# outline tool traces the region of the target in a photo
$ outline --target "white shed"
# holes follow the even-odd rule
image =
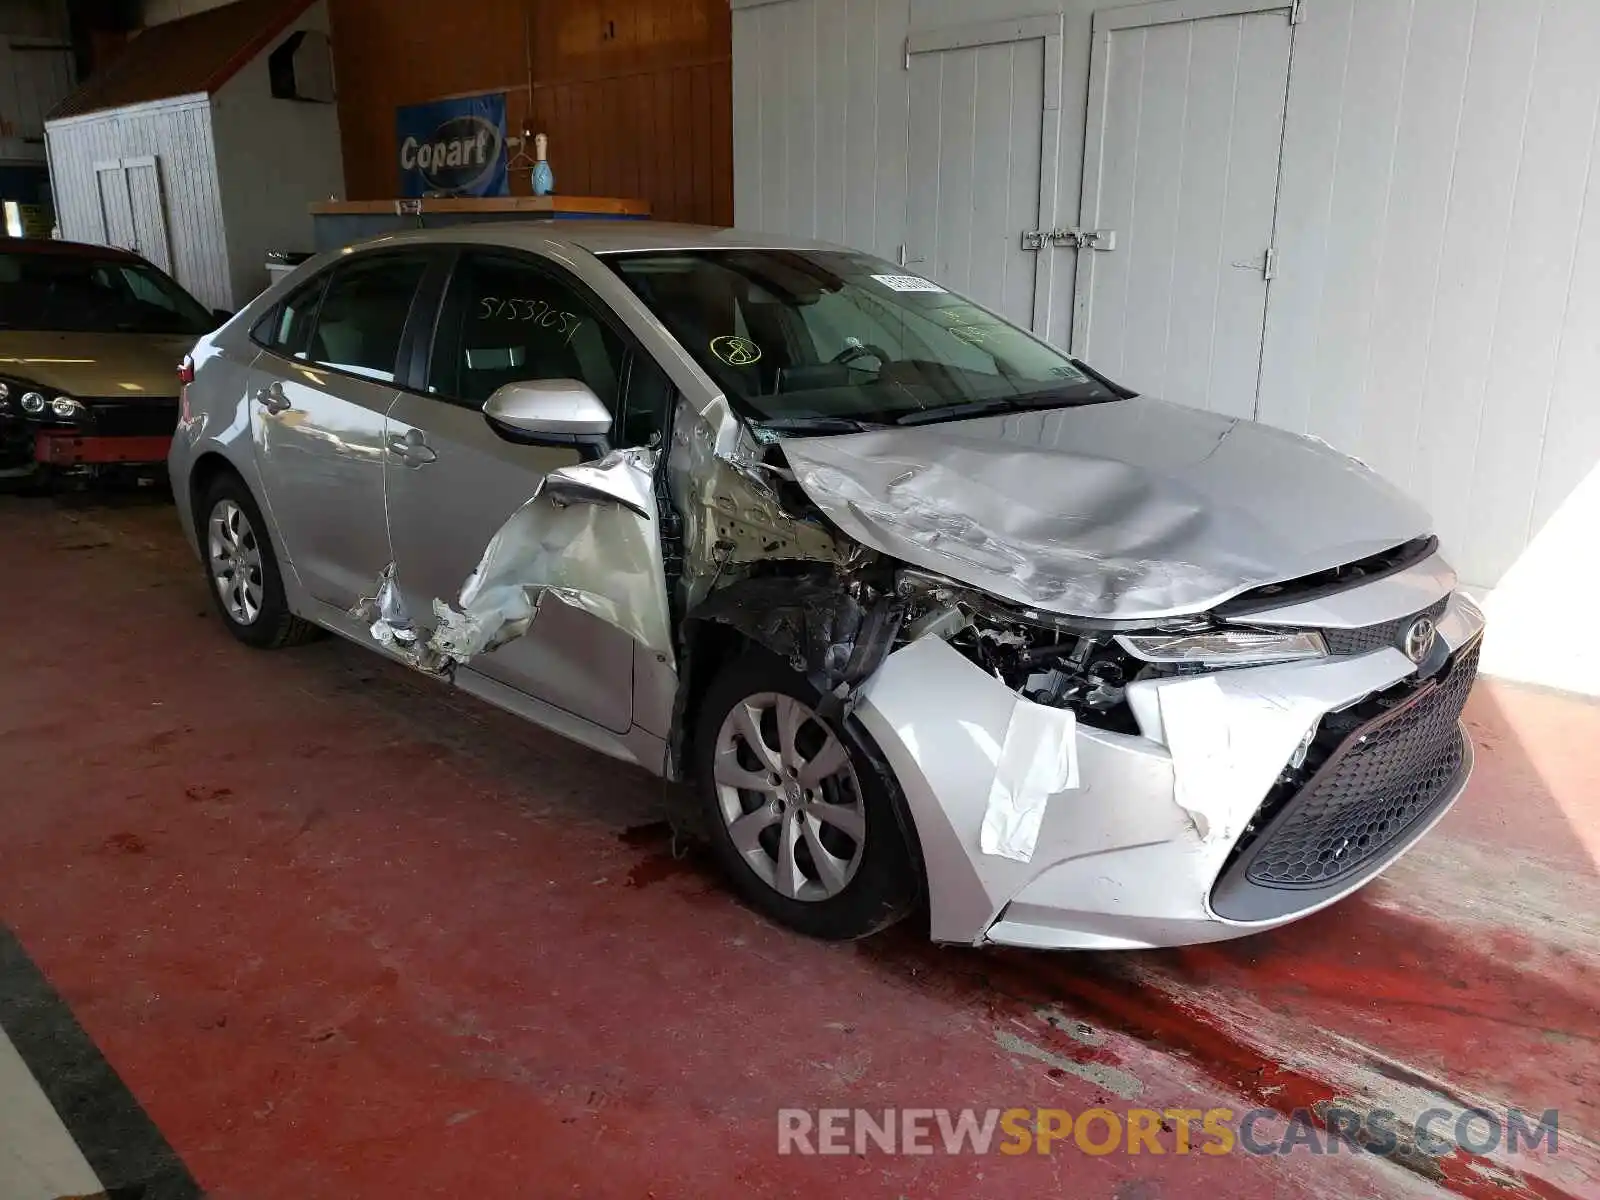
[[[208,306],[236,310],[267,285],[266,251],[311,249],[310,201],[343,195],[343,173],[328,40],[327,0],[242,0],[141,31],[114,62],[50,113],[45,132],[62,238],[131,248],[162,267]]]
[[[1489,601],[1485,667],[1499,674],[1600,694],[1600,641],[1560,637],[1561,621],[1600,585],[1600,173],[1600,3],[1583,0],[733,0],[735,218],[742,226],[824,237],[896,259],[998,309],[1141,391],[1317,436],[1362,459],[1424,502],[1463,581]]]

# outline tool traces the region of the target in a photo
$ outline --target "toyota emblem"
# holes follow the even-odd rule
[[[1436,635],[1436,625],[1431,618],[1424,616],[1416,619],[1407,630],[1402,643],[1402,649],[1411,660],[1419,664],[1427,657],[1433,646]]]

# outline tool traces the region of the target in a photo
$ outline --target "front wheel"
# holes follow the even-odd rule
[[[887,789],[895,785],[880,775],[850,732],[818,714],[820,696],[809,682],[776,658],[756,651],[732,663],[711,686],[697,725],[696,778],[714,850],[736,889],[753,907],[801,933],[828,939],[860,938],[888,926],[908,913],[917,896],[916,872]]]

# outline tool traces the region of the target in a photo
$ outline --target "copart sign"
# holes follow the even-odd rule
[[[491,196],[508,194],[505,95],[496,93],[397,108],[397,144],[401,196]]]

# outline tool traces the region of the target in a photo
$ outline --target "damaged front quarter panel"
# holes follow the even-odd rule
[[[786,509],[758,461],[756,443],[720,397],[701,412],[682,401],[675,416],[667,467],[668,489],[683,524],[683,570],[678,592],[683,611],[690,612],[718,587],[744,575],[756,563],[803,562],[844,565],[861,555],[858,546],[842,540],[820,520],[797,518]]]

